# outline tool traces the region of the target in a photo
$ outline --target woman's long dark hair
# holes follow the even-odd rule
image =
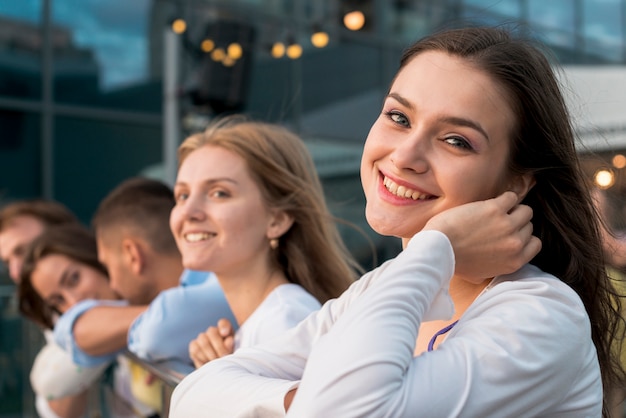
[[[511,133],[511,151],[509,168],[513,174],[532,174],[537,182],[522,202],[533,208],[533,233],[541,239],[544,247],[531,263],[571,286],[581,298],[591,321],[592,337],[597,351],[605,393],[623,377],[623,371],[615,352],[616,342],[622,337],[621,328],[620,302],[606,273],[598,215],[591,199],[589,188],[579,162],[572,125],[555,73],[541,49],[530,41],[512,37],[510,33],[502,29],[481,27],[460,29],[437,33],[418,42],[406,50],[401,60],[401,68],[418,54],[425,51],[442,51],[465,59],[476,68],[488,74],[505,90],[517,121]],[[606,396],[602,415],[608,415]]]

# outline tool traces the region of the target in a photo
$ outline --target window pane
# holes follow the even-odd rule
[[[40,196],[42,191],[40,187],[41,183],[41,172],[40,115],[38,114],[0,108],[0,126],[2,126],[2,135],[0,135],[0,201]]]
[[[127,177],[135,176],[150,166],[161,162],[162,151],[161,142],[161,128],[157,127],[110,121],[102,121],[79,118],[59,117],[55,119],[55,151],[54,160],[55,174],[54,183],[55,197],[69,207],[83,220],[89,221],[99,202],[110,190]]]
[[[594,57],[600,62],[620,62],[623,58],[623,39],[622,34],[624,29],[622,26],[623,8],[622,1],[618,0],[612,0],[596,1],[584,0],[584,26],[583,30],[585,39],[584,46],[586,53]]]
[[[149,39],[152,1],[146,0],[128,0],[92,1],[56,0],[53,3],[53,20],[56,27],[63,28],[69,35],[68,42],[60,49],[55,51],[55,93],[55,100],[59,102],[144,111],[160,111],[161,94],[160,79],[152,80],[149,62],[149,49],[152,42],[159,42],[160,38]]]
[[[541,37],[543,41],[553,48],[565,48],[570,49],[576,48],[575,3],[570,0],[553,0],[549,1],[541,0],[528,0],[528,18],[533,27],[533,35]]]
[[[520,18],[522,13],[519,0],[465,0],[463,7],[469,15],[480,16],[497,16],[501,19]]]
[[[40,29],[41,13],[41,0],[0,0],[0,96],[5,96],[23,98],[39,98],[41,94],[41,58],[41,46],[43,42]]]

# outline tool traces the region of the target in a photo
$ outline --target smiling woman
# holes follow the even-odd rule
[[[303,142],[296,135],[277,125],[246,120],[241,117],[230,117],[215,122],[203,132],[187,138],[179,148],[179,169],[174,189],[176,204],[171,214],[170,224],[186,268],[215,272],[239,326],[233,335],[231,325],[223,322],[218,332],[213,326],[190,345],[190,353],[197,366],[238,349],[269,340],[297,323],[327,300],[340,294],[353,282],[358,266],[344,246],[324,199],[324,195],[311,158]]]
[[[333,299],[293,329],[274,340],[207,364],[182,381],[172,395],[171,417],[186,417],[201,409],[211,416],[337,416],[344,417],[389,416],[469,417],[538,416],[597,417],[608,413],[602,392],[616,382],[621,370],[611,349],[621,319],[618,307],[613,304],[615,292],[605,272],[597,217],[575,151],[571,123],[551,65],[538,47],[499,29],[483,27],[459,29],[433,34],[408,48],[365,143],[361,166],[367,221],[377,232],[402,238],[405,249],[398,256],[362,277],[337,299]]]

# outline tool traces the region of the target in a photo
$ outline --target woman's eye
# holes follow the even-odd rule
[[[231,195],[227,192],[223,190],[215,190],[211,192],[211,196],[218,198],[225,198],[230,196]]]
[[[445,142],[455,147],[470,150],[474,149],[471,145],[465,138],[456,136],[451,136],[453,137],[448,137],[444,139]]]
[[[71,287],[76,285],[79,282],[80,278],[80,273],[77,271],[75,271],[71,273],[68,278],[67,285]]]
[[[175,201],[178,202],[182,202],[188,199],[188,194],[186,193],[177,193],[175,196]]]
[[[389,118],[395,123],[405,126],[409,126],[409,124],[408,120],[405,115],[399,112],[395,111],[391,111],[386,113]]]

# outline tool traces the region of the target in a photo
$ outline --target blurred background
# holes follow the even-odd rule
[[[363,197],[358,174],[362,144],[379,110],[403,49],[416,39],[438,29],[473,24],[506,25],[545,44],[552,59],[563,69],[561,75],[579,138],[579,148],[589,179],[605,190],[612,206],[610,222],[618,229],[626,228],[625,186],[626,143],[626,0],[176,0],[0,0],[0,204],[19,199],[35,197],[53,198],[70,207],[86,224],[103,195],[130,176],[144,175],[174,182],[177,146],[185,136],[201,129],[213,116],[241,111],[256,119],[282,123],[304,137],[313,155],[333,214],[349,223],[340,227],[349,248],[368,269],[397,254],[400,248],[397,239],[377,236],[365,223]],[[0,417],[35,417],[28,375],[34,354],[40,348],[40,333],[18,316],[13,295],[16,290],[4,271],[0,273]]]

